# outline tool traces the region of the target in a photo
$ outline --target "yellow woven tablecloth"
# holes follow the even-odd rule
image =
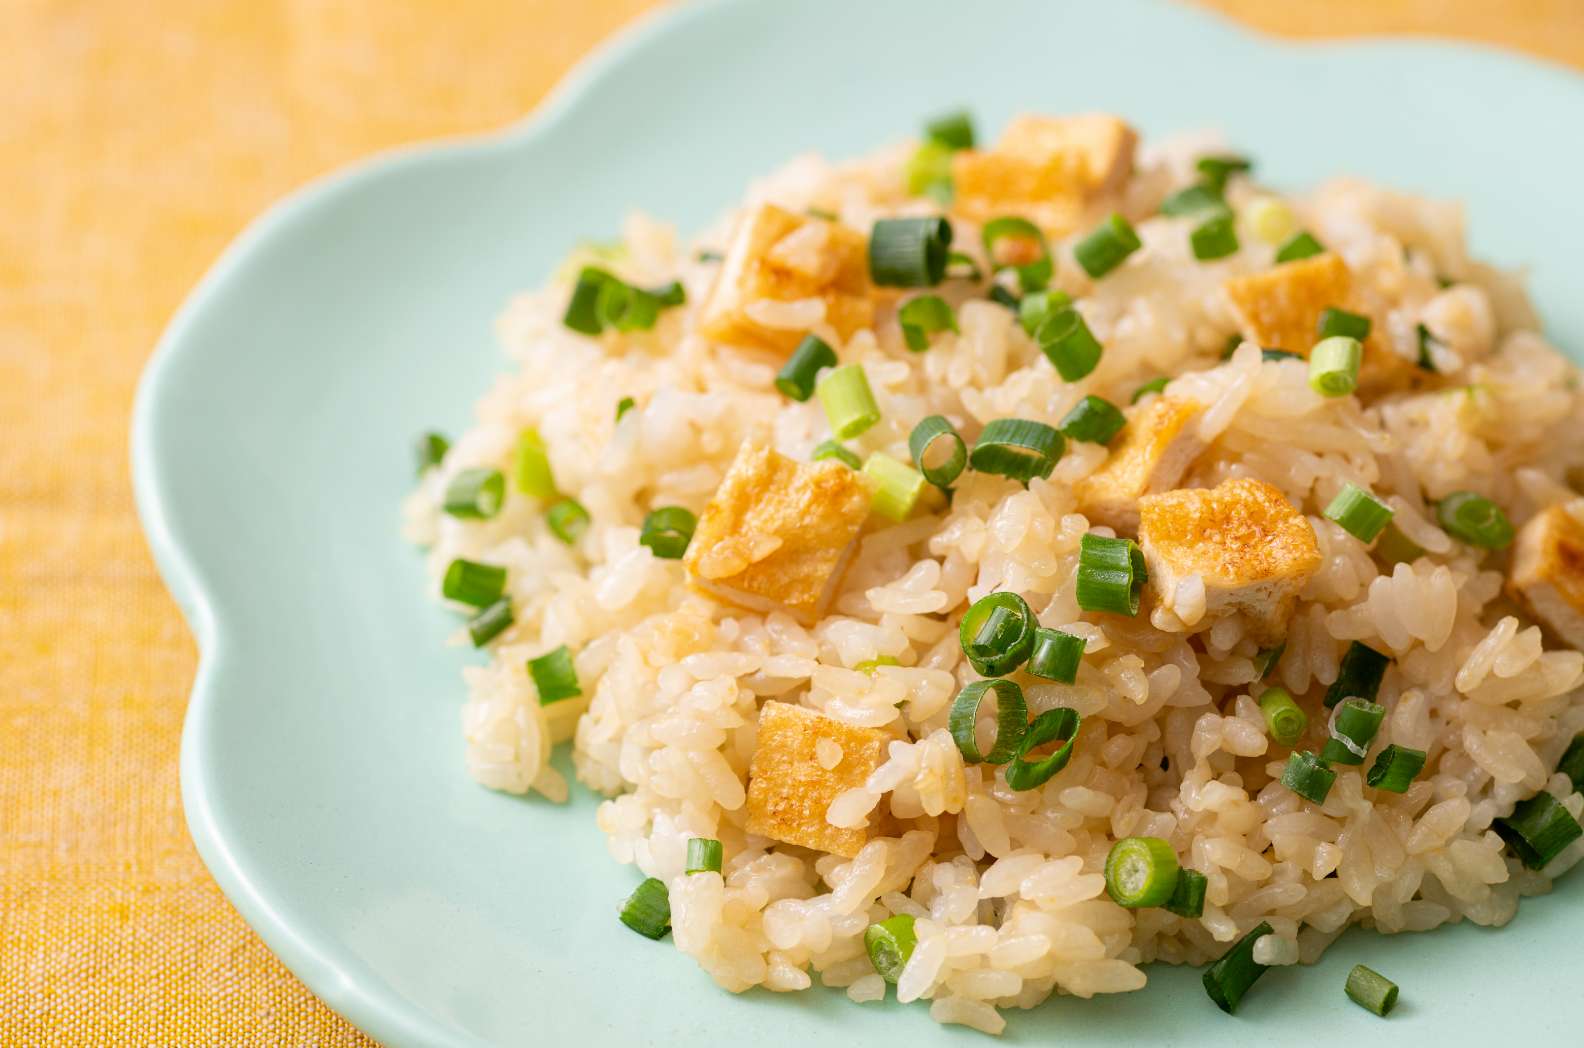
[[[428,136],[494,127],[527,112],[574,60],[651,0],[0,0],[0,1045],[335,1046],[369,1043],[289,975],[238,918],[201,867],[182,822],[176,768],[179,730],[197,654],[154,570],[134,518],[126,461],[129,408],[137,376],[171,311],[225,243],[263,206],[306,179],[380,147]],[[1214,5],[1273,30],[1304,34],[1397,30],[1475,37],[1584,65],[1584,4],[1571,0],[1214,0]]]

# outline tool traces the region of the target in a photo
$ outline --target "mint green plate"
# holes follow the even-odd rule
[[[1115,110],[1153,134],[1215,125],[1257,155],[1264,178],[1293,186],[1345,171],[1467,201],[1476,250],[1504,264],[1532,266],[1534,292],[1560,345],[1584,346],[1584,306],[1575,295],[1584,230],[1578,175],[1584,164],[1584,82],[1560,70],[1487,51],[1404,40],[1317,46],[1258,39],[1191,10],[1154,3],[757,2],[692,4],[643,23],[587,62],[534,118],[496,137],[399,151],[313,185],[267,212],[227,251],[175,317],[145,374],[134,416],[133,461],[139,508],[155,555],[203,650],[183,738],[181,772],[190,831],[220,886],[283,961],[334,1008],[376,1037],[396,1045],[899,1044],[910,1038],[966,1043],[979,1034],[935,1027],[922,1006],[852,1005],[838,992],[725,994],[683,956],[625,931],[614,911],[637,878],[607,857],[586,790],[565,808],[484,791],[466,777],[458,733],[462,655],[441,643],[455,622],[426,598],[419,557],[398,538],[398,503],[411,481],[410,439],[429,425],[456,433],[502,363],[491,324],[512,291],[538,284],[577,240],[610,236],[632,206],[695,228],[738,197],[747,179],[808,148],[846,157],[913,132],[923,116],[966,103],[989,130],[1019,110]],[[1383,1040],[1470,1046],[1511,1029],[1538,1043],[1573,1043],[1584,1024],[1583,879],[1577,874],[1553,896],[1528,902],[1508,929],[1453,928],[1425,935],[1348,934],[1317,967],[1271,972],[1231,1019],[1204,998],[1196,971],[1153,967],[1144,992],[1009,1013],[1008,1039],[1019,1043],[1209,1045],[1255,1036],[1269,1046]],[[1363,959],[1403,985],[1402,1004],[1386,1025],[1343,999],[1344,972]]]

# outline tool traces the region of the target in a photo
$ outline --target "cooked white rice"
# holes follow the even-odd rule
[[[1208,444],[1180,485],[1208,488],[1231,476],[1257,476],[1285,491],[1313,525],[1324,563],[1303,591],[1273,683],[1285,685],[1312,714],[1304,748],[1318,749],[1327,728],[1319,698],[1352,639],[1394,656],[1379,697],[1389,712],[1378,739],[1429,751],[1428,767],[1402,796],[1364,790],[1362,768],[1342,767],[1324,804],[1308,803],[1277,782],[1289,751],[1269,740],[1243,619],[1198,622],[1192,586],[1132,619],[1080,613],[1073,590],[1078,543],[1091,524],[1078,512],[1072,486],[1102,463],[1104,448],[1074,443],[1049,479],[1021,486],[997,476],[965,472],[948,511],[868,530],[828,612],[814,628],[718,603],[689,589],[681,561],[656,559],[637,539],[646,509],[671,503],[701,510],[744,440],[762,440],[799,462],[829,433],[818,400],[794,404],[772,388],[777,359],[708,342],[692,326],[715,271],[694,249],[721,246],[731,216],[687,246],[668,228],[635,215],[609,265],[638,286],[683,281],[689,305],[664,312],[653,331],[587,338],[562,327],[567,280],[512,301],[499,326],[517,368],[481,400],[475,422],[406,504],[407,533],[428,550],[434,580],[458,556],[507,566],[516,623],[492,645],[490,665],[467,670],[463,730],[468,771],[487,787],[565,800],[569,786],[547,761],[552,743],[570,738],[579,781],[607,796],[597,815],[613,857],[669,884],[674,942],[727,989],[804,990],[816,979],[863,1003],[887,992],[864,952],[864,928],[892,914],[914,914],[919,942],[894,991],[902,1002],[928,998],[933,1018],[999,1033],[1004,1007],[1033,1007],[1058,990],[1082,997],[1142,988],[1147,962],[1203,964],[1263,920],[1275,930],[1254,947],[1263,964],[1311,963],[1350,924],[1397,933],[1460,920],[1498,926],[1584,853],[1578,841],[1541,873],[1519,866],[1490,827],[1522,798],[1549,789],[1577,817],[1584,802],[1565,775],[1549,773],[1583,720],[1584,654],[1560,647],[1502,596],[1505,554],[1480,555],[1439,529],[1430,501],[1461,488],[1491,496],[1517,525],[1564,498],[1584,461],[1584,408],[1573,369],[1543,338],[1517,284],[1467,257],[1458,207],[1337,180],[1287,203],[1380,303],[1392,348],[1413,359],[1422,322],[1438,340],[1429,388],[1365,400],[1313,394],[1302,362],[1265,363],[1251,343],[1218,360],[1234,321],[1219,286],[1227,276],[1269,268],[1274,248],[1243,227],[1236,255],[1206,264],[1188,253],[1188,219],[1150,217],[1163,194],[1190,181],[1193,143],[1144,153],[1122,199],[1146,246],[1113,275],[1091,282],[1059,243],[1055,285],[1073,295],[1106,351],[1096,371],[1078,383],[1064,383],[1007,310],[968,285],[945,284],[961,322],[920,355],[904,349],[892,312],[838,346],[843,362],[862,362],[884,417],[850,446],[908,461],[907,434],[925,415],[946,414],[970,437],[995,417],[1056,420],[1088,392],[1125,404],[1136,385],[1161,373],[1209,407],[1198,425]],[[965,765],[944,724],[953,695],[974,674],[959,650],[956,622],[968,602],[999,588],[1024,595],[1044,625],[1082,633],[1089,642],[1077,685],[1056,685],[1019,674],[1032,712],[1071,705],[1084,719],[1073,761],[1040,789],[1015,793],[990,765]],[[886,764],[828,811],[833,826],[862,826],[878,807],[895,817],[896,836],[874,838],[851,860],[747,834],[745,792],[760,700],[774,697],[895,734]],[[804,157],[750,190],[747,201],[830,210],[859,231],[882,215],[928,213],[932,205],[903,195],[903,147],[845,166]],[[559,488],[586,506],[593,524],[573,548],[552,536],[534,499],[512,494],[496,519],[464,522],[438,510],[445,483],[465,467],[509,468],[512,445],[526,425],[542,434]],[[1117,906],[1100,873],[1112,842],[1130,834],[1164,837],[1209,883],[1201,919]],[[1427,553],[1389,569],[1320,511],[1348,480],[1388,498],[1400,529]],[[567,644],[585,697],[540,707],[524,661]],[[724,842],[725,874],[683,875],[685,843],[696,835]],[[822,330],[810,309],[765,302],[760,322]],[[1239,178],[1228,191],[1241,217],[1265,190]],[[955,247],[978,253],[977,229],[957,221]],[[631,396],[638,406],[616,425],[617,400]],[[871,676],[852,667],[890,656]]]

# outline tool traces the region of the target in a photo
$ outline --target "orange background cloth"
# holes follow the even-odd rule
[[[431,136],[494,128],[529,111],[573,62],[652,0],[5,0],[0,5],[0,717],[0,1041],[7,1045],[335,1046],[371,1043],[323,1006],[271,956],[220,894],[200,863],[183,825],[177,777],[178,736],[196,659],[194,644],[156,574],[135,520],[127,468],[129,411],[137,377],[171,312],[228,240],[271,201],[310,178],[379,148]],[[1306,36],[1395,31],[1477,38],[1584,66],[1584,5],[1566,0],[1210,0],[1212,5],[1269,30]]]

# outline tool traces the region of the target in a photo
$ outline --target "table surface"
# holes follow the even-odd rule
[[[129,412],[137,377],[171,312],[225,244],[269,202],[320,173],[393,143],[496,127],[530,110],[571,64],[652,0],[408,0],[157,0],[150,4],[9,0],[0,7],[0,162],[0,650],[0,1026],[7,1044],[185,1046],[371,1044],[286,972],[231,908],[201,866],[183,824],[177,775],[178,734],[196,662],[195,646],[152,565],[135,518],[127,469]],[[1210,5],[1271,32],[1307,36],[1410,32],[1483,40],[1584,67],[1584,4],[1563,0],[1210,0]]]

